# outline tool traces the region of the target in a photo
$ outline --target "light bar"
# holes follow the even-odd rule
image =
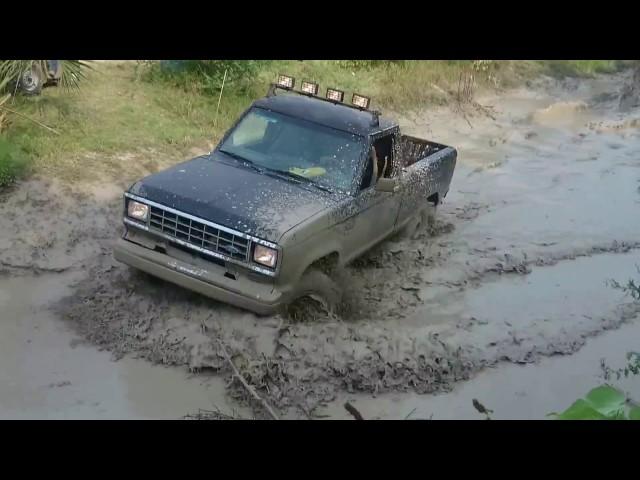
[[[301,90],[306,93],[314,95],[317,95],[319,87],[320,86],[316,83],[311,82],[307,81],[303,81],[301,85]]]
[[[352,103],[353,105],[363,109],[368,109],[370,104],[370,98],[365,96],[364,96],[354,93],[352,99]]]
[[[342,102],[344,97],[344,92],[339,90],[329,88],[327,89],[326,98],[328,99],[337,102]]]
[[[293,89],[295,82],[295,81],[294,77],[289,76],[280,74],[278,77],[277,83],[278,87],[286,89]]]

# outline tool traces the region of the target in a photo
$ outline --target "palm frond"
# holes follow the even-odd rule
[[[62,87],[68,89],[79,88],[79,83],[86,78],[90,70],[93,70],[93,66],[89,62],[80,60],[61,60],[62,68],[62,73],[60,83]]]
[[[48,65],[47,60],[0,60],[0,86],[6,80],[3,86],[5,89],[17,83],[24,72],[31,69],[35,66],[39,66],[41,71],[45,74],[48,70]],[[62,74],[61,72],[60,85],[67,90],[80,88],[80,82],[86,78],[88,71],[94,69],[89,62],[80,60],[61,60]]]
[[[22,74],[31,68],[36,61],[32,60],[0,60],[0,83],[5,90],[16,86],[19,79]]]
[[[7,120],[7,113],[1,110],[0,111],[0,133],[5,129],[8,123]],[[10,92],[3,96],[0,92],[0,106],[1,108],[11,96]],[[4,89],[9,80],[0,78],[0,91],[1,93]]]

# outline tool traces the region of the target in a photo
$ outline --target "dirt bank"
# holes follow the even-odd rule
[[[480,107],[431,111],[401,124],[406,131],[458,147],[459,162],[448,198],[439,210],[436,224],[414,241],[390,240],[341,273],[348,298],[339,315],[330,317],[310,303],[292,315],[263,318],[212,301],[124,267],[111,259],[111,243],[122,232],[120,192],[133,178],[114,183],[104,180],[93,185],[67,185],[51,180],[32,180],[3,196],[0,205],[0,275],[25,278],[24,292],[43,275],[55,275],[70,288],[62,298],[48,298],[47,309],[83,342],[111,352],[115,358],[138,357],[158,364],[183,366],[200,375],[221,374],[227,379],[231,371],[221,349],[227,350],[243,375],[282,415],[311,417],[345,392],[368,394],[403,391],[429,393],[451,389],[454,384],[500,362],[531,363],[550,355],[571,354],[585,344],[587,338],[637,319],[637,304],[620,305],[620,299],[593,302],[586,314],[576,306],[589,300],[567,275],[562,277],[553,293],[540,288],[524,289],[516,305],[508,287],[535,272],[581,259],[588,262],[634,253],[640,246],[640,226],[635,220],[639,200],[640,133],[637,109],[620,109],[618,94],[631,75],[627,73],[569,84],[547,79],[528,87],[479,101]],[[265,415],[240,383],[232,380],[227,387],[231,397]],[[588,269],[584,275],[595,282],[604,282],[603,268]],[[497,285],[491,296],[480,295],[490,285]],[[491,309],[486,308],[486,298],[491,298]]]

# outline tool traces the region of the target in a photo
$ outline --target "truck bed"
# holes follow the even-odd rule
[[[406,168],[425,158],[430,156],[446,148],[448,146],[415,137],[406,135],[400,135],[397,147],[397,156],[401,168]]]

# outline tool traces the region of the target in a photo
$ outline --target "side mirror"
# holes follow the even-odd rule
[[[375,187],[376,191],[395,193],[399,190],[399,186],[396,178],[387,178],[383,177],[378,180]]]

